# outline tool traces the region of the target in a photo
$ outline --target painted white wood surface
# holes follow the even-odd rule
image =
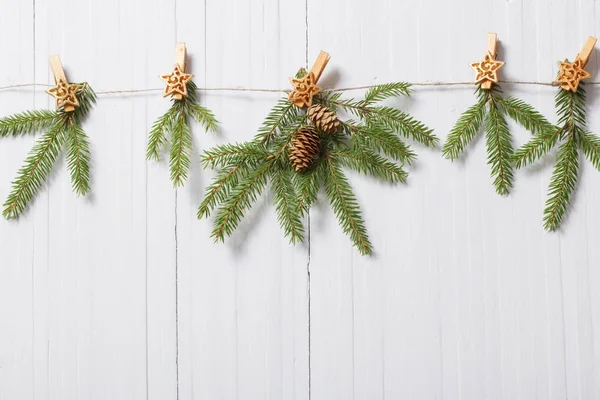
[[[310,213],[310,243],[293,248],[282,238],[268,197],[258,203],[233,239],[224,244],[212,244],[209,221],[196,221],[195,213],[212,172],[202,170],[196,157],[187,187],[174,191],[168,179],[167,163],[145,162],[145,145],[148,127],[168,106],[168,101],[155,94],[102,96],[85,127],[93,142],[93,194],[84,200],[72,194],[64,160],[59,163],[49,183],[19,222],[0,222],[0,399],[441,399],[600,399],[600,195],[600,176],[584,161],[578,191],[563,231],[550,235],[541,229],[541,213],[551,169],[550,161],[517,173],[516,188],[508,198],[498,198],[490,184],[482,140],[477,140],[464,158],[452,165],[436,151],[414,146],[420,156],[405,187],[391,188],[360,177],[353,177],[377,254],[367,259],[353,250],[324,201]],[[59,52],[71,80],[88,80],[96,90],[160,87],[157,75],[171,69],[175,41],[187,41],[191,69],[199,87],[288,87],[287,78],[324,48],[333,56],[321,83],[328,88],[396,81],[472,80],[468,63],[482,56],[487,31],[496,31],[501,39],[500,58],[507,61],[503,78],[550,81],[556,73],[556,60],[576,55],[588,35],[598,34],[600,7],[594,0],[423,0],[419,1],[137,0],[3,0],[0,16],[0,85],[52,81],[46,57]],[[194,128],[195,154],[213,144],[250,139],[278,95],[259,93],[210,92],[201,94],[201,101],[216,113],[222,127],[216,136]],[[434,128],[442,140],[460,113],[473,101],[472,87],[417,89],[413,97],[396,103]],[[0,142],[0,198],[8,195],[10,182],[34,141],[30,136]],[[39,89],[0,91],[0,114],[53,106],[50,98]],[[526,99],[552,119],[554,89],[504,85],[505,92]],[[600,132],[599,89],[589,88],[589,129]],[[598,49],[587,64],[598,80]],[[523,144],[529,135],[515,126],[515,143]]]

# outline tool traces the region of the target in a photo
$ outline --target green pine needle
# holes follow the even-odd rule
[[[201,219],[207,217],[217,205],[226,201],[227,197],[238,184],[241,176],[248,174],[248,165],[238,164],[240,165],[234,165],[224,169],[219,170],[216,177],[212,181],[211,185],[207,187],[205,196],[198,210],[198,218]]]
[[[383,127],[375,124],[365,126],[350,120],[342,124],[352,136],[352,140],[355,146],[369,147],[376,152],[381,153],[393,159],[411,165],[416,158],[416,154],[397,136],[387,130]]]
[[[581,131],[578,136],[578,141],[579,145],[585,156],[592,164],[596,169],[600,170],[600,138],[597,136],[585,131]]]
[[[187,179],[191,161],[192,145],[192,140],[189,122],[192,118],[202,125],[206,131],[216,131],[218,122],[211,111],[200,105],[196,104],[197,98],[197,87],[193,81],[187,81],[187,95],[179,100],[173,99],[171,107],[153,123],[148,139],[146,154],[148,160],[159,161],[161,152],[168,140],[167,135],[170,134],[170,177],[174,187],[183,186]]]
[[[324,178],[326,192],[331,206],[344,232],[349,235],[354,245],[358,249],[361,254],[366,255],[372,254],[372,245],[369,240],[358,202],[349,183],[340,166],[333,158],[327,158],[322,162],[326,163],[326,173]]]
[[[280,101],[271,110],[262,125],[259,129],[256,138],[266,143],[282,132],[281,129],[294,123],[300,113],[300,109],[293,104],[287,97],[278,100]]]
[[[366,93],[363,101],[364,105],[370,105],[374,103],[380,102],[386,99],[395,97],[404,96],[410,96],[411,92],[411,86],[409,83],[401,82],[393,82],[375,86],[369,89]]]
[[[512,97],[504,99],[499,96],[495,97],[495,99],[508,116],[527,130],[535,135],[548,130],[553,130],[554,127],[548,122],[546,118],[542,115],[530,105],[519,99]]]
[[[254,142],[245,142],[243,143],[227,144],[216,146],[206,151],[201,157],[201,162],[205,168],[213,168],[224,167],[233,164],[242,164],[249,160],[258,160],[266,158],[267,153],[265,149],[261,144]]]
[[[149,135],[147,147],[147,160],[159,161],[160,157],[160,152],[166,141],[166,132],[172,130],[176,108],[170,108],[167,112],[158,118],[153,125]]]
[[[398,165],[385,159],[379,155],[372,152],[367,148],[357,148],[355,149],[345,149],[329,154],[330,157],[335,159],[343,166],[372,177],[392,183],[400,182],[405,183],[409,174]]]
[[[566,212],[570,197],[576,185],[579,165],[577,146],[574,137],[571,137],[560,146],[558,154],[557,162],[554,169],[549,188],[549,197],[546,203],[544,211],[544,228],[552,232],[558,228]]]
[[[296,204],[296,190],[292,183],[292,179],[294,172],[290,169],[275,168],[271,170],[270,176],[274,202],[279,223],[284,232],[285,236],[290,238],[291,243],[303,242],[304,238],[304,229],[302,221],[302,214]]]
[[[466,147],[473,139],[479,130],[485,116],[486,100],[481,100],[464,112],[453,127],[442,149],[443,156],[451,160],[455,160],[459,157]]]
[[[89,140],[86,134],[80,126],[75,123],[67,124],[66,135],[67,159],[68,169],[70,173],[73,190],[80,195],[86,195],[90,189],[89,179],[90,181],[90,157]]]
[[[252,170],[240,179],[239,183],[235,186],[218,211],[215,220],[214,228],[211,236],[217,241],[223,241],[225,236],[230,236],[238,225],[244,215],[251,207],[258,197],[266,187],[271,163],[265,162]]]
[[[0,119],[0,137],[14,136],[20,136],[25,134],[38,132],[47,129],[56,124],[59,118],[59,113],[51,110],[32,110],[16,114]]]
[[[192,143],[192,139],[190,129],[186,119],[186,115],[180,111],[175,117],[171,134],[170,167],[170,177],[175,187],[179,186],[183,186],[187,177],[191,161]]]
[[[316,201],[318,192],[322,181],[322,176],[324,176],[324,167],[325,163],[319,162],[316,167],[313,167],[302,173],[297,173],[293,175],[293,183],[297,190],[297,197],[295,202],[297,211],[299,212],[301,217],[305,216],[314,202]]]
[[[200,105],[196,104],[190,105],[192,113],[191,112],[192,117],[206,129],[206,131],[216,132],[218,123],[213,113],[208,109]]]
[[[500,110],[496,107],[494,102],[491,102],[489,111],[485,117],[486,131],[486,143],[488,154],[488,164],[492,166],[491,175],[494,179],[494,185],[498,194],[503,195],[507,195],[512,187],[513,175],[511,162],[511,158],[513,151],[509,129],[508,125]]]
[[[551,151],[556,144],[562,133],[562,129],[554,127],[556,128],[552,130],[546,130],[541,132],[535,136],[527,143],[520,148],[514,153],[512,158],[514,166],[518,169],[535,162]]]
[[[7,219],[17,218],[26,208],[48,177],[59,155],[65,140],[65,122],[57,123],[37,141],[26,160],[24,165],[19,170],[16,178],[13,182],[13,189],[4,204],[3,216]]]

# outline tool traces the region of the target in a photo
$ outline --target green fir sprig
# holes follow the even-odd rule
[[[172,104],[168,111],[155,121],[150,131],[147,146],[147,159],[159,161],[161,152],[166,143],[170,140],[170,177],[175,187],[184,185],[187,178],[191,160],[192,144],[192,138],[189,123],[191,119],[195,120],[203,126],[206,131],[216,131],[218,123],[213,113],[206,108],[196,103],[197,99],[197,87],[190,79],[187,83],[187,96],[183,96],[180,100],[172,99]]]
[[[343,231],[348,235],[361,254],[371,254],[373,250],[359,204],[345,171],[352,170],[392,184],[406,181],[408,175],[403,165],[413,163],[416,155],[401,137],[407,137],[431,147],[438,143],[438,138],[425,125],[397,109],[379,104],[384,100],[402,95],[410,95],[410,84],[400,82],[377,86],[367,91],[363,100],[341,99],[340,92],[324,92],[314,97],[314,102],[333,110],[344,110],[357,118],[343,121],[339,132],[331,134],[318,130],[321,141],[318,153],[309,168],[302,172],[296,172],[290,162],[289,154],[294,133],[308,125],[305,109],[296,106],[286,98],[281,99],[269,114],[253,140],[241,143],[221,145],[208,150],[201,156],[204,167],[216,169],[217,173],[209,187],[198,211],[199,219],[214,215],[212,237],[217,241],[223,241],[226,236],[231,235],[252,205],[268,187],[271,191],[277,217],[285,236],[293,243],[302,242],[305,236],[304,219],[322,186]]]
[[[506,115],[534,134],[542,133],[552,129],[552,125],[542,115],[531,106],[521,100],[511,97],[506,98],[502,96],[502,90],[495,84],[491,89],[484,89],[479,85],[476,91],[477,102],[465,111],[460,117],[450,132],[442,149],[443,156],[451,160],[457,159],[482,128],[485,130],[487,154],[487,162],[491,167],[491,175],[496,192],[501,195],[508,194],[513,185],[513,166],[511,161],[513,153],[512,139],[506,119]]]
[[[533,163],[540,159],[558,145],[558,152],[549,187],[547,200],[545,205],[543,223],[546,230],[553,231],[559,228],[567,211],[571,195],[577,184],[579,166],[580,150],[596,169],[600,170],[600,138],[586,130],[586,93],[581,82],[576,92],[560,89],[555,98],[555,106],[558,117],[558,125],[537,134],[527,143],[515,152],[513,159],[516,167],[520,168]]]
[[[74,111],[67,112],[63,109],[53,110],[33,110],[20,113],[0,119],[0,137],[13,137],[45,131],[37,141],[12,183],[12,189],[3,206],[3,216],[7,219],[17,218],[24,211],[47,179],[61,151],[66,147],[67,164],[71,179],[73,190],[79,195],[86,195],[90,189],[90,153],[88,137],[81,127],[82,122],[89,112],[96,100],[96,95],[87,83],[80,83],[76,94],[79,105]]]

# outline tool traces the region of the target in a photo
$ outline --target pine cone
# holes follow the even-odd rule
[[[332,134],[336,132],[340,129],[341,124],[334,111],[320,104],[314,104],[308,108],[307,112],[307,116],[310,121],[317,127],[327,133]]]
[[[289,152],[289,159],[296,172],[303,172],[310,166],[317,155],[319,151],[321,140],[319,134],[315,128],[310,126],[306,126],[299,129],[294,134]]]

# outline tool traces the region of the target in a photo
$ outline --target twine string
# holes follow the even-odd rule
[[[254,88],[237,87],[206,87],[196,89],[201,92],[247,92],[280,93],[288,93],[292,90],[286,89]],[[476,85],[478,82],[468,81],[440,81],[436,82],[406,82],[415,87],[441,87],[464,86]],[[98,95],[125,94],[131,94],[148,92],[160,92],[164,90],[163,88],[146,88],[144,89],[131,89],[103,90],[95,92]],[[527,81],[507,80],[500,80],[499,83],[507,84],[537,86],[547,86],[554,87],[559,85],[555,82]],[[49,84],[27,83],[25,84],[19,84],[0,86],[0,91],[14,89],[36,87],[49,88],[54,86]],[[369,89],[378,86],[376,83],[372,85],[367,85],[329,89],[324,89],[323,92],[338,92]],[[585,82],[586,85],[600,85],[600,82]]]

